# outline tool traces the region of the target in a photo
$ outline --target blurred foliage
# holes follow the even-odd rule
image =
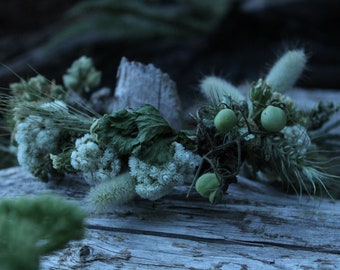
[[[85,213],[76,205],[56,196],[50,195],[45,195],[34,198],[23,197],[18,199],[3,199],[0,203],[0,268],[8,270],[25,269],[39,269],[39,257],[62,248],[71,240],[79,240],[84,236],[85,230],[84,225]]]
[[[186,37],[206,33],[216,27],[235,0],[216,0],[212,1],[206,0],[174,0],[170,1],[154,0],[127,0],[123,1],[117,0],[85,0],[76,4],[66,12],[63,22],[64,26],[47,44],[47,48],[51,49],[72,39],[80,38],[85,42],[94,40],[103,41],[107,40],[112,41],[129,41],[160,37],[175,38]]]

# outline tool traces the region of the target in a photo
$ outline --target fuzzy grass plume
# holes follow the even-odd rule
[[[90,208],[99,213],[109,211],[116,206],[128,203],[134,199],[136,195],[135,188],[136,183],[134,179],[129,172],[125,172],[115,177],[108,181],[103,182],[91,188],[91,189],[87,197],[87,199],[90,204]]]
[[[307,60],[307,58],[303,50],[291,50],[287,52],[282,56],[278,60],[271,69],[265,79],[265,80],[270,86],[272,90],[278,92],[283,93],[286,91],[291,89],[301,75],[305,67]]]

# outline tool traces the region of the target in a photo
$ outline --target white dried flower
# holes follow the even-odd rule
[[[306,129],[302,126],[297,124],[297,125],[290,126],[286,126],[282,131],[283,135],[284,133],[284,138],[287,140],[288,144],[293,146],[295,147],[290,147],[292,152],[297,157],[301,157],[305,156],[305,155],[312,145],[311,140],[308,134]]]
[[[136,179],[136,192],[140,197],[152,200],[158,199],[170,193],[173,187],[175,186],[184,184],[185,180],[188,179],[192,180],[196,168],[199,164],[201,160],[201,157],[185,149],[180,143],[174,142],[173,144],[175,152],[172,160],[160,166],[146,163],[133,156],[129,159],[130,174]]]
[[[73,168],[77,170],[82,172],[85,179],[90,185],[110,180],[114,177],[119,174],[121,167],[121,162],[116,153],[111,149],[102,149],[97,143],[93,135],[89,134],[85,134],[82,138],[77,139],[75,143],[75,148],[71,155],[71,164]]]
[[[54,153],[57,149],[60,133],[61,135],[61,129],[55,125],[53,119],[37,115],[30,115],[17,123],[14,137],[18,145],[17,158],[20,165],[34,174],[36,171],[48,166],[46,165],[49,159],[49,155]],[[61,110],[67,111],[66,104],[61,101],[55,101],[43,104],[39,107],[52,114]]]

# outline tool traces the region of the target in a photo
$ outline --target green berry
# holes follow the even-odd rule
[[[209,198],[210,194],[214,192],[220,185],[220,183],[215,173],[205,173],[198,178],[196,182],[195,187],[197,191],[201,196],[205,198]]]
[[[221,189],[219,188],[218,187],[215,191],[211,192],[209,196],[209,200],[211,204],[215,204],[221,201],[223,196],[223,193]]]
[[[287,120],[287,116],[286,114],[281,108],[270,105],[269,105],[262,111],[261,116],[261,124],[264,129],[271,132],[277,132],[281,130],[286,126]]]
[[[234,112],[230,109],[225,108],[227,109],[222,109],[222,110],[218,112],[214,119],[214,123],[216,130],[223,133],[227,132],[233,128],[237,122],[237,118]]]

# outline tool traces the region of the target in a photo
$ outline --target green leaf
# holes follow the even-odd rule
[[[136,116],[134,113],[124,109],[110,115],[105,115],[99,119],[93,124],[91,128],[91,132],[95,135],[97,140],[100,145],[104,146],[108,146],[112,148],[120,155],[125,156],[131,154],[133,148],[138,145],[137,135],[138,137],[138,128],[135,122]]]
[[[150,105],[144,105],[134,111],[130,111],[125,109],[117,112],[110,115],[106,115],[96,121],[90,130],[96,137],[100,145],[108,146],[115,150],[119,155],[126,156],[133,155],[149,163],[156,163],[160,164],[169,161],[173,154],[172,142],[177,141],[183,143],[188,143],[189,139],[182,132],[178,132],[170,127],[170,125],[166,122],[157,109]]]

